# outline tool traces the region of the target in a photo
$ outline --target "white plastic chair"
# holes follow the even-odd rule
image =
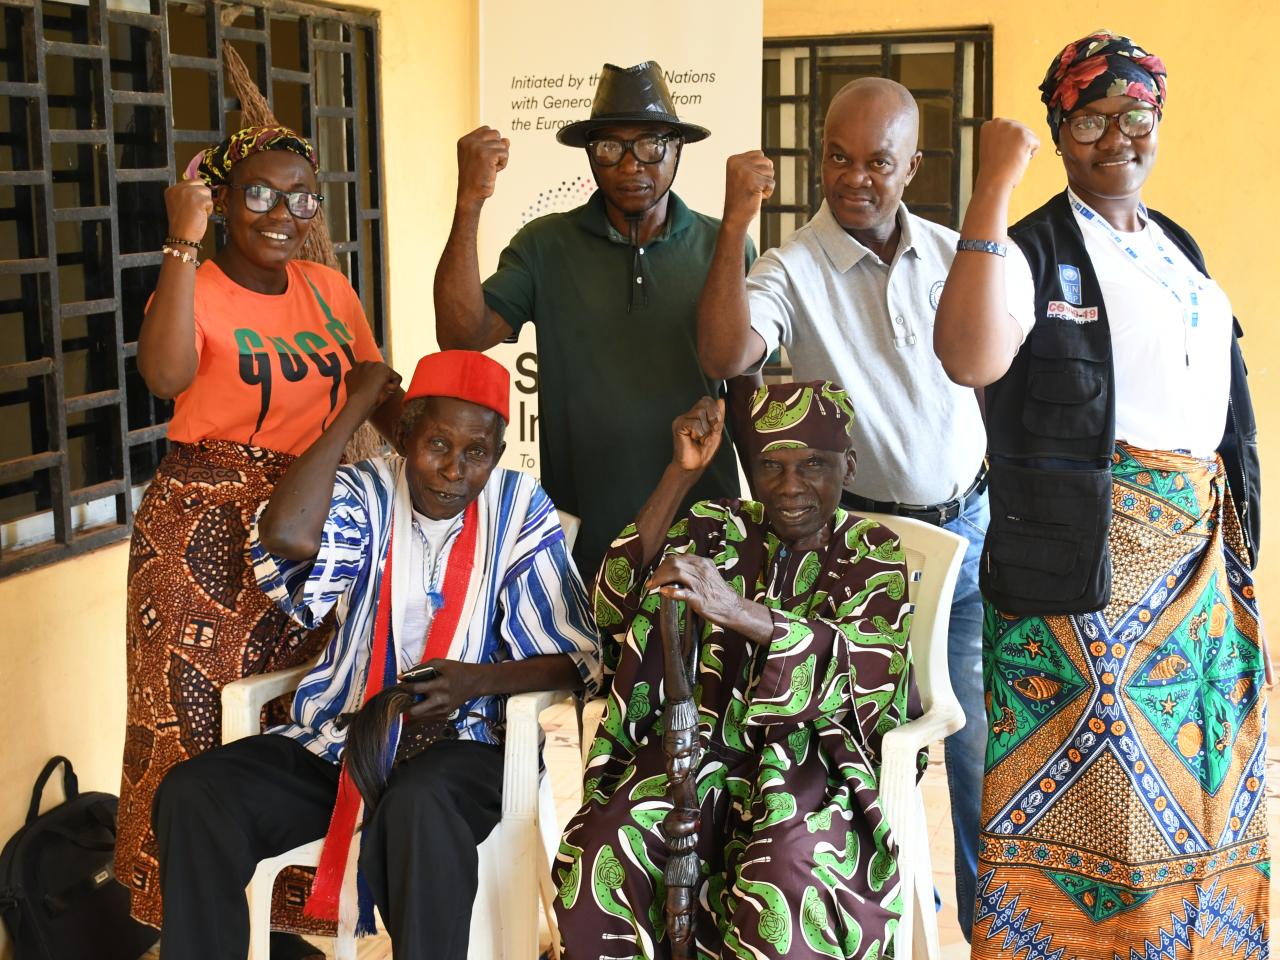
[[[555,895],[549,867],[559,843],[560,832],[549,777],[539,775],[541,734],[539,719],[545,709],[573,695],[571,691],[544,691],[513,695],[507,700],[502,818],[479,848],[479,886],[472,910],[468,955],[476,960],[531,960],[539,955],[538,901],[545,909],[554,940],[558,939],[551,905]],[[222,690],[222,735],[224,744],[259,733],[261,708],[270,700],[295,690],[312,664],[236,680]],[[250,921],[250,944],[247,960],[269,960],[270,913],[274,880],[288,866],[316,867],[319,861],[324,838],[320,838],[260,862],[246,890]],[[339,920],[334,949],[335,960],[356,960],[355,911],[344,911]],[[354,904],[355,861],[358,854],[358,837],[354,839],[344,884],[344,903]],[[560,514],[567,547],[571,552],[580,522],[574,515]]]
[[[915,611],[909,636],[916,680],[924,711],[923,715],[885,734],[882,744],[880,803],[898,845],[897,859],[903,892],[903,911],[895,938],[894,956],[904,960],[938,960],[940,953],[927,825],[922,795],[916,784],[916,762],[919,751],[964,727],[965,717],[950,685],[947,648],[950,609],[957,579],[967,545],[964,538],[922,521],[882,514],[864,514],[898,533],[908,569],[908,592]],[[584,766],[606,702],[597,698],[584,706],[582,748]]]
[[[967,544],[964,538],[931,524],[898,516],[865,514],[898,533],[909,571],[909,595],[915,608],[909,637],[915,677],[923,708],[923,715],[884,734],[881,753],[880,803],[898,844],[897,860],[903,892],[903,911],[895,939],[894,957],[916,960],[937,960],[940,954],[927,823],[922,796],[916,781],[918,752],[965,726],[965,716],[950,684],[947,648],[951,602]]]

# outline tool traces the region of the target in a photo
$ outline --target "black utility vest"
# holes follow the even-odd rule
[[[1111,459],[1115,438],[1115,384],[1110,332],[1102,293],[1065,191],[1012,227],[1008,233],[1027,258],[1035,284],[1035,325],[1004,376],[985,389],[991,520],[984,546],[980,580],[983,595],[1001,610],[1026,616],[1099,611],[1109,602],[1111,577],[1108,535],[1111,519]],[[1230,400],[1220,452],[1252,562],[1256,565],[1260,528],[1260,475],[1255,422],[1239,341],[1242,331],[1234,322]],[[1163,215],[1148,211],[1191,262],[1204,272],[1204,258],[1191,236]]]

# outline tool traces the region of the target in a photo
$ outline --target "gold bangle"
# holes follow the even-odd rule
[[[180,260],[185,263],[193,264],[198,266],[200,262],[197,257],[169,245],[162,246],[162,253],[173,257]]]

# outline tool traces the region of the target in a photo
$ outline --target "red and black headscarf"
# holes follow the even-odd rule
[[[1048,113],[1047,120],[1056,144],[1064,117],[1078,108],[1094,101],[1115,96],[1128,96],[1153,106],[1157,115],[1161,116],[1166,93],[1166,69],[1160,58],[1145,51],[1127,38],[1100,30],[1067,45],[1052,62],[1039,88]]]

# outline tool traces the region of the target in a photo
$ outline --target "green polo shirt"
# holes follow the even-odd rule
[[[484,283],[485,302],[517,332],[528,321],[536,325],[539,378],[540,481],[557,507],[583,519],[574,553],[581,575],[590,582],[609,544],[634,517],[657,484],[672,455],[671,422],[703,396],[718,396],[722,384],[703,375],[696,354],[696,307],[712,258],[720,221],[691,210],[671,192],[665,231],[637,251],[608,222],[602,195],[597,190],[581,208],[537,218],[521,228],[501,255],[497,271]],[[739,486],[731,444],[726,436],[714,460],[692,492],[689,502],[738,494]],[[749,240],[745,267],[756,258]]]

